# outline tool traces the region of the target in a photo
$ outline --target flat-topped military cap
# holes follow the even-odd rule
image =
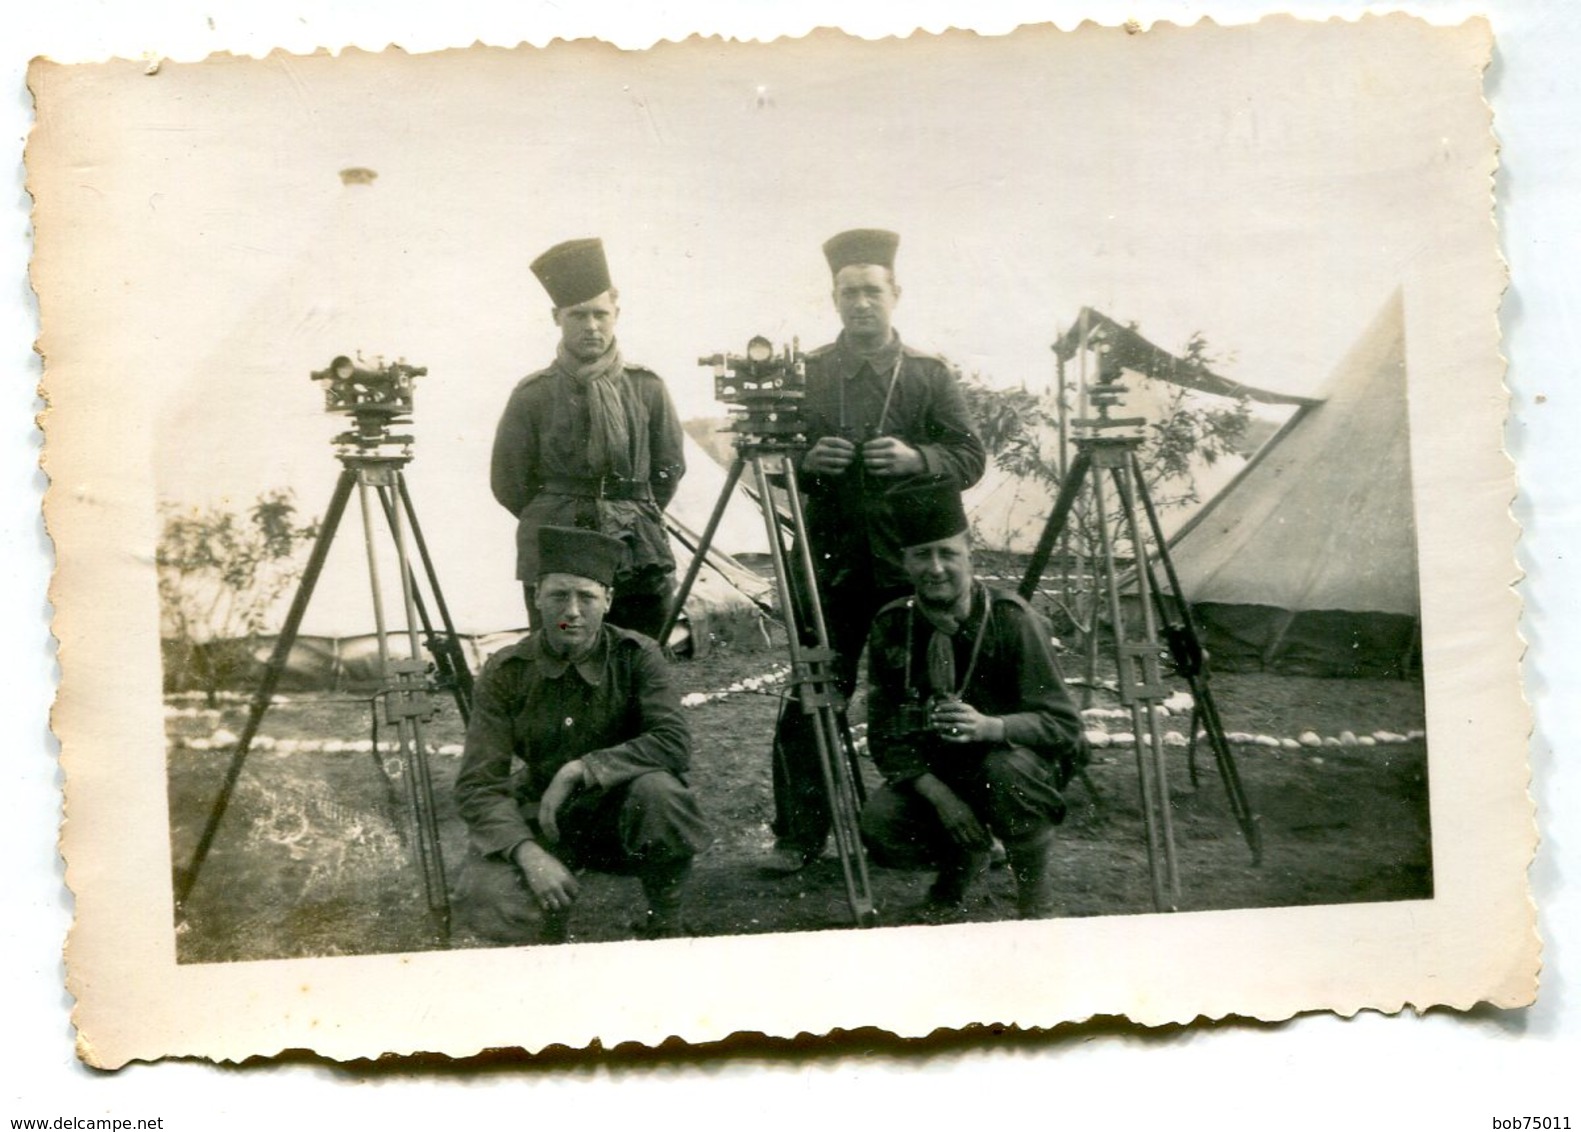
[[[560,243],[541,254],[531,263],[531,269],[549,294],[556,308],[564,308],[593,299],[611,289],[611,281],[602,241],[597,238],[580,238]]]
[[[872,265],[893,268],[900,237],[894,232],[878,229],[854,229],[840,233],[824,243],[823,250],[832,274],[838,274],[843,267],[853,265]]]
[[[895,521],[898,543],[903,549],[943,540],[967,532],[968,523],[960,491],[951,481],[938,477],[931,477],[923,481],[909,484],[887,494],[884,498]]]
[[[626,553],[625,543],[594,530],[543,525],[538,531],[538,575],[540,580],[551,574],[568,574],[596,581],[606,586],[613,585],[617,570]]]

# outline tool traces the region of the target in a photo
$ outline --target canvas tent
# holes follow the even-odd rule
[[[1330,676],[1395,674],[1411,664],[1418,631],[1418,572],[1409,447],[1403,298],[1397,291],[1337,367],[1323,401],[1303,406],[1238,477],[1177,533],[1170,543],[1183,590],[1199,619],[1206,645],[1219,666]]]

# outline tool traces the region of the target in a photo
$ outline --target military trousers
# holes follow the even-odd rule
[[[1008,845],[1045,835],[1066,816],[1066,803],[1057,786],[1055,767],[1026,747],[996,747],[975,758],[963,751],[952,760],[938,759],[934,773],[970,808],[987,830]],[[968,853],[948,834],[934,806],[908,783],[884,786],[871,795],[861,815],[862,836],[874,863],[888,868],[909,869],[945,868],[959,863]]]
[[[693,794],[677,776],[656,769],[611,789],[578,791],[562,807],[558,815],[559,843],[545,847],[567,867],[639,876],[645,883],[662,884],[683,871],[694,855],[709,843],[708,828]],[[550,942],[565,935],[564,917],[542,911],[514,860],[468,852],[451,893],[455,931],[502,944]],[[524,815],[537,832],[536,811]]]

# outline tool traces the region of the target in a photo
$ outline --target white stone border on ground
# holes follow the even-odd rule
[[[1286,751],[1316,750],[1326,748],[1365,748],[1423,740],[1426,732],[1420,729],[1396,730],[1379,729],[1367,735],[1344,729],[1338,735],[1324,736],[1309,728],[1292,737],[1242,732],[1226,732],[1226,738],[1232,745]],[[686,693],[680,701],[683,708],[692,709],[741,695],[783,695],[790,667],[782,664],[766,672],[712,691]],[[375,749],[372,740],[279,739],[261,734],[253,739],[251,749],[275,754],[370,753]],[[1136,738],[1131,731],[1106,729],[1109,721],[1131,723],[1132,709],[1096,707],[1082,710],[1086,738],[1093,749],[1132,746]],[[208,736],[176,737],[168,745],[184,750],[226,752],[233,749],[239,738],[226,728],[218,728]],[[203,698],[203,693],[180,693],[166,697],[166,718],[219,718],[223,708],[174,706],[190,699]],[[1155,709],[1162,719],[1190,715],[1194,701],[1188,692],[1176,692]],[[1185,748],[1190,741],[1184,732],[1174,729],[1165,731],[1162,738],[1166,747]],[[462,744],[429,745],[430,754],[459,758]],[[219,698],[229,704],[246,703],[249,698],[236,693],[221,693]],[[865,750],[865,725],[853,727],[858,751]],[[378,743],[380,753],[399,753],[399,745],[392,740]],[[275,697],[274,704],[290,703],[286,697]],[[1205,732],[1198,731],[1198,739],[1206,739]]]

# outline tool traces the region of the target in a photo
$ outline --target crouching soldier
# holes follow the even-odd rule
[[[682,776],[688,765],[690,738],[659,647],[649,638],[604,623],[615,573],[625,551],[619,541],[594,531],[547,526],[538,531],[537,627],[531,636],[491,658],[479,678],[455,794],[469,832],[470,850],[457,882],[454,900],[457,930],[502,944],[564,941],[579,890],[575,870],[587,868],[638,876],[648,905],[634,930],[644,938],[682,935],[682,897],[693,856],[708,840],[705,822]]]
[[[887,780],[863,809],[862,831],[874,862],[890,867],[938,869],[925,909],[933,919],[960,912],[970,886],[988,865],[992,836],[1001,839],[1016,881],[1018,912],[1024,919],[1048,916],[1057,908],[1049,874],[1053,832],[1067,811],[1061,790],[1087,757],[1081,723],[1051,652],[1049,630],[1044,620],[1014,593],[992,589],[974,578],[966,519],[958,490],[946,485],[928,485],[893,493],[889,500],[899,528],[903,566],[914,595],[892,602],[878,613],[869,640],[869,741],[874,761]]]

